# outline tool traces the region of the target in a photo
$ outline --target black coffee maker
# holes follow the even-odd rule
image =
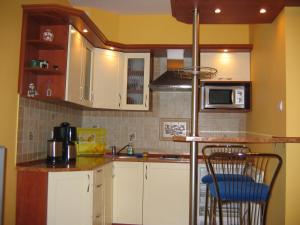
[[[59,127],[54,127],[53,138],[54,140],[62,142],[62,162],[67,163],[74,162],[76,159],[76,148],[77,136],[77,132],[76,127],[71,127],[69,123],[67,122],[62,122]]]

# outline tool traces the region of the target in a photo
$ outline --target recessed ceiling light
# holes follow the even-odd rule
[[[114,50],[114,47],[109,47],[110,50]]]
[[[87,29],[83,29],[83,32],[86,33],[89,31]]]
[[[262,14],[266,13],[266,9],[265,8],[261,8],[259,12]]]
[[[213,11],[217,14],[221,13],[221,9],[219,8],[217,8]]]
[[[224,49],[223,52],[228,52],[228,49]]]

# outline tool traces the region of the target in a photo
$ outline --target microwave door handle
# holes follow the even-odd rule
[[[231,97],[232,104],[235,104],[235,100],[234,102],[235,96],[235,92],[236,91],[232,90]]]

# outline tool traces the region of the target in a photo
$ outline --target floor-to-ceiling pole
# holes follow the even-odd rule
[[[192,108],[191,117],[191,136],[198,136],[198,107],[199,93],[198,86],[199,66],[199,62],[200,58],[199,51],[199,14],[198,9],[195,8],[193,12],[193,34],[192,57],[192,64],[193,68],[192,85],[192,104],[191,110]],[[189,198],[190,202],[189,209],[189,225],[197,225],[198,207],[198,149],[198,145],[195,141],[190,143],[190,194]]]

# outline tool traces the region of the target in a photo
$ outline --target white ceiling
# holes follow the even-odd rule
[[[81,6],[85,6],[101,8],[102,9],[120,14],[171,14],[171,9],[170,0],[70,0],[71,4]]]

